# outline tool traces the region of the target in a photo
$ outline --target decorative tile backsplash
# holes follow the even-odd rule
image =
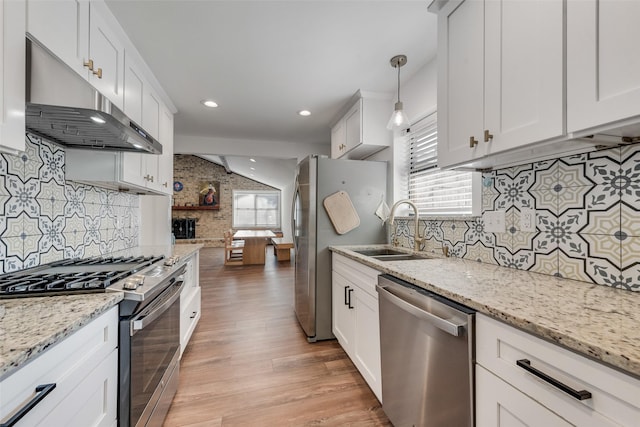
[[[504,233],[485,232],[482,218],[463,220],[420,220],[420,233],[427,238],[422,250],[439,250],[442,245],[448,246],[450,255],[508,267],[537,272],[640,292],[640,144],[635,144],[492,171],[483,175],[483,212],[498,210],[505,211],[506,229]],[[413,220],[399,220],[395,232],[402,246],[413,247]],[[523,208],[535,209],[536,225],[534,232],[521,231],[520,213]]]
[[[0,272],[14,271],[61,259],[94,256],[138,245],[139,225],[139,196],[66,181],[64,174],[65,154],[62,148],[34,136],[26,135],[26,151],[19,156],[0,154]]]

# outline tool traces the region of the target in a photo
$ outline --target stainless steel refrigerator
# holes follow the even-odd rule
[[[334,245],[350,245],[386,243],[386,228],[374,213],[381,201],[385,199],[387,167],[386,162],[363,161],[331,159],[317,156],[310,156],[299,162],[294,199],[292,228],[296,253],[295,260],[295,312],[299,322],[307,336],[309,342],[333,338],[332,329],[331,255],[328,247]],[[344,191],[348,194],[360,220],[360,225],[344,234],[337,233],[323,205],[324,198],[340,191]]]

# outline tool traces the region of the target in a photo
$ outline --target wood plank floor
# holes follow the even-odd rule
[[[268,246],[266,266],[223,266],[223,249],[205,247],[200,254],[200,282],[202,289],[202,317],[182,357],[179,388],[165,421],[164,427],[187,426],[195,427],[238,426],[391,426],[377,400],[336,340],[309,344],[298,323],[293,310],[293,262],[276,262],[272,248]]]

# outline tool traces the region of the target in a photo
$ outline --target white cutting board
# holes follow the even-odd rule
[[[323,205],[337,233],[342,235],[352,230],[360,225],[360,219],[348,194],[344,191],[339,191],[327,197],[323,200]]]

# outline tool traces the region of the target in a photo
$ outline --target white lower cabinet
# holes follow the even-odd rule
[[[546,408],[542,405],[483,368],[477,364],[476,369],[476,387],[478,391],[476,398],[476,426],[520,427],[539,426],[552,427],[571,426],[571,424]]]
[[[640,380],[483,315],[477,313],[476,324],[476,427],[513,426],[537,426],[542,427],[571,425],[588,427],[637,426],[640,419]]]
[[[184,275],[184,283],[180,298],[180,342],[181,346],[180,355],[181,357],[190,339],[201,316],[201,289],[199,285],[199,251],[187,258],[186,265],[186,269]]]
[[[45,394],[40,401],[17,422],[14,426],[64,426],[68,427],[103,426],[115,426],[117,421],[118,365],[118,309],[117,305],[91,322],[0,382],[0,418],[3,423],[8,421],[14,411],[24,408],[35,396]],[[46,389],[38,393],[43,386],[55,384],[47,394]]]
[[[341,345],[378,399],[382,402],[381,385],[380,344],[378,298],[375,288],[380,272],[338,254],[333,253],[332,258],[333,269],[332,274],[332,330]]]

